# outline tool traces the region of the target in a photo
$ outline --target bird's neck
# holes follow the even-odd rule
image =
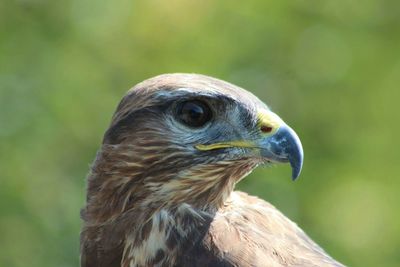
[[[182,257],[181,253],[193,247],[203,238],[209,227],[214,214],[197,210],[188,204],[183,204],[173,209],[162,209],[155,212],[144,221],[136,221],[136,227],[128,236],[126,240],[123,257],[123,266],[152,266],[156,264],[164,266],[171,266],[175,265],[178,259]]]
[[[179,172],[180,177],[176,177],[177,172],[171,172],[165,176],[159,176],[155,179],[151,180],[156,171],[161,172],[163,166],[154,165],[152,169],[146,168],[144,163],[128,154],[126,148],[123,153],[119,148],[107,147],[105,151],[101,151],[98,155],[88,178],[88,193],[87,204],[82,213],[84,224],[83,233],[87,233],[99,242],[101,247],[106,246],[101,242],[107,242],[111,235],[123,252],[122,258],[125,266],[146,266],[163,261],[170,263],[174,262],[178,257],[177,253],[192,246],[199,241],[207,230],[215,212],[222,206],[233,190],[236,182],[254,168],[255,164],[251,163],[233,164],[226,162],[191,169]],[[137,263],[132,265],[133,260]]]
[[[105,255],[119,251],[124,251],[121,255],[121,266],[125,267],[132,266],[152,266],[156,265],[165,266],[175,266],[177,262],[182,256],[183,253],[201,241],[208,228],[217,209],[209,206],[200,208],[184,203],[177,205],[160,205],[155,203],[143,205],[136,203],[134,205],[128,204],[123,204],[122,200],[101,201],[102,197],[100,192],[97,193],[101,195],[94,195],[89,199],[86,207],[83,211],[84,226],[83,230],[83,234],[94,241],[98,243]],[[105,178],[91,176],[93,180]],[[115,249],[119,246],[119,250]]]
[[[180,170],[158,164],[156,159],[150,161],[148,158],[138,157],[134,147],[110,146],[104,146],[98,154],[88,178],[87,199],[87,205],[84,211],[84,219],[94,223],[104,223],[115,219],[132,209],[156,210],[165,209],[174,209],[183,204],[188,204],[198,210],[207,211],[214,211],[220,208],[233,190],[236,183],[253,169],[258,164],[251,161],[233,162],[223,161]]]

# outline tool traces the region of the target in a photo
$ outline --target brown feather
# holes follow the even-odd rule
[[[331,258],[308,237],[304,232],[267,202],[233,190],[236,183],[254,169],[263,160],[256,158],[231,159],[216,153],[205,158],[183,144],[178,132],[173,132],[167,119],[162,113],[171,93],[184,89],[189,93],[207,95],[217,99],[226,98],[246,112],[246,124],[256,122],[255,109],[267,107],[249,92],[226,82],[201,75],[172,74],[158,76],[143,82],[131,89],[119,104],[88,177],[87,194],[87,203],[81,214],[84,223],[81,235],[81,267],[154,266],[241,266],[343,266]]]

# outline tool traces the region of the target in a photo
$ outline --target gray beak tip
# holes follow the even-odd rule
[[[300,175],[302,167],[301,165],[293,164],[291,162],[292,174],[292,181],[298,180],[297,179]]]
[[[297,135],[293,130],[289,128],[291,131],[293,136],[291,148],[289,152],[289,160],[292,170],[292,180],[295,181],[299,176],[301,172],[303,163],[304,155],[303,149],[300,140]]]
[[[284,125],[272,136],[266,139],[264,144],[266,149],[264,149],[262,155],[274,161],[279,162],[289,162],[291,166],[292,170],[292,180],[295,181],[300,175],[303,163],[303,157],[304,157],[302,145],[299,138],[295,132],[288,126]]]

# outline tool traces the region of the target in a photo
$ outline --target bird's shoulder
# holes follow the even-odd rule
[[[212,266],[217,267],[222,266],[226,267],[231,266],[245,267],[252,266],[343,266],[335,261],[328,255],[315,243],[295,224],[269,203],[261,199],[235,190],[221,209],[216,213],[202,242],[188,251],[182,259],[187,261],[181,266]]]

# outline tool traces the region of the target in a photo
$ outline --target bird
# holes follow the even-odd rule
[[[344,266],[330,256],[293,222],[267,201],[234,189],[236,184],[258,166],[280,163],[290,164],[293,180],[299,177],[302,168],[304,153],[299,137],[286,123],[263,102],[250,92],[237,86],[219,79],[199,74],[174,73],[159,75],[141,82],[128,91],[117,107],[87,177],[86,203],[80,214],[83,222],[80,237],[80,261],[82,267],[165,267],[234,267],[266,266],[271,267],[296,266]]]

